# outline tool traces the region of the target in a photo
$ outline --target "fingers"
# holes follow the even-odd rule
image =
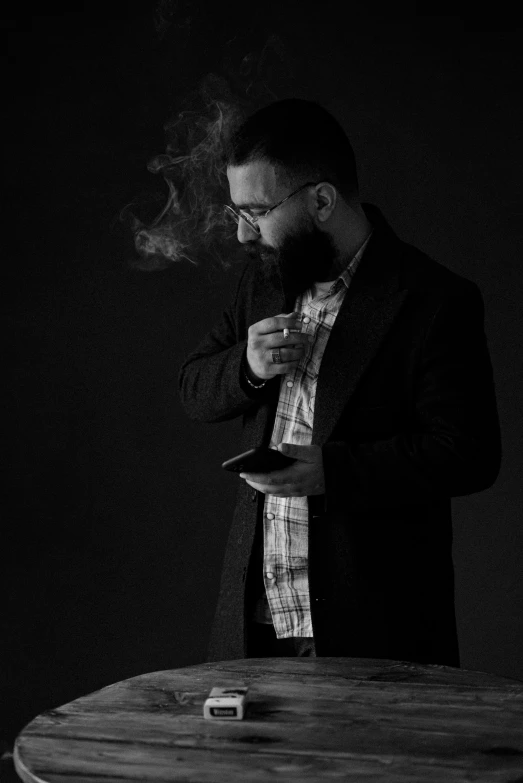
[[[305,348],[313,338],[307,334],[301,332],[301,313],[290,313],[275,316],[258,322],[250,326],[248,331],[247,360],[250,368],[257,377],[267,379],[276,375],[285,374],[296,367],[305,355]]]
[[[303,358],[304,352],[303,347],[298,347],[295,349],[291,346],[283,348],[279,347],[272,349],[269,353],[269,361],[281,367],[284,367],[284,373],[289,370],[289,364],[294,364],[298,362]],[[281,362],[274,362],[272,353],[277,351],[278,350]]]
[[[282,333],[284,328],[288,328],[292,332],[301,333],[301,313],[291,313],[287,315],[280,315],[265,319],[253,325],[258,334],[264,334],[264,335],[278,332]]]
[[[312,338],[306,333],[291,331],[288,339],[285,339],[282,331],[278,332],[268,334],[263,336],[263,344],[269,349],[273,349],[278,347],[283,348],[291,348],[298,347],[302,348],[309,344]]]

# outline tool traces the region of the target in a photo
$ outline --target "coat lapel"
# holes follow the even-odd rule
[[[328,439],[364,372],[390,329],[406,298],[407,290],[400,290],[399,260],[402,244],[384,223],[377,225],[340,309],[326,347],[320,368],[317,386],[312,443],[322,446]]]

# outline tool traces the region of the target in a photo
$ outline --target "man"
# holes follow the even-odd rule
[[[237,452],[265,444],[296,459],[288,468],[264,474],[243,474],[227,548],[209,655],[210,660],[286,655],[353,656],[459,665],[453,591],[451,497],[488,489],[498,475],[501,449],[491,365],[484,335],[482,297],[476,285],[455,274],[397,238],[375,206],[360,204],[353,152],[345,133],[328,112],[313,102],[292,99],[273,103],[249,117],[231,138],[226,167],[232,203],[227,209],[238,225],[238,238],[250,256],[235,294],[222,319],[185,362],[180,375],[182,400],[190,417],[209,423],[243,416],[244,440]]]

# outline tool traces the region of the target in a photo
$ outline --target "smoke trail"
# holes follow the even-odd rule
[[[122,211],[121,218],[130,222],[138,258],[131,265],[146,270],[158,270],[185,259],[194,264],[203,259],[216,259],[227,250],[236,232],[223,210],[223,204],[229,199],[224,154],[226,141],[238,118],[238,109],[233,102],[209,97],[202,85],[201,89],[207,102],[203,111],[184,110],[164,126],[167,142],[166,151],[152,158],[146,166],[151,173],[162,177],[166,184],[168,193],[165,205],[152,222],[146,223],[133,213],[131,204]]]
[[[147,167],[150,172],[163,178],[168,190],[166,204],[152,222],[146,223],[133,213],[131,204],[122,211],[121,218],[130,222],[137,256],[131,263],[134,267],[149,271],[160,270],[183,260],[196,264],[205,261],[219,262],[228,267],[231,258],[237,257],[236,227],[224,212],[223,204],[230,200],[226,175],[225,150],[231,132],[246,115],[260,106],[279,97],[269,83],[276,81],[293,78],[283,42],[276,36],[270,36],[258,54],[250,53],[243,56],[239,67],[230,62],[225,64],[226,77],[210,74],[201,82],[197,91],[187,102],[191,107],[180,112],[164,126],[167,142],[166,151],[150,160]],[[164,27],[168,20],[164,9]]]

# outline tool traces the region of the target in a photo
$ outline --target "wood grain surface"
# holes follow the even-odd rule
[[[18,736],[15,746],[15,768],[25,783],[105,783],[133,781],[182,781],[189,783],[308,781],[390,781],[394,783],[476,781],[523,783],[523,682],[442,666],[429,666],[382,660],[335,658],[276,658],[230,661],[146,674],[115,684],[36,717]],[[213,686],[243,684],[249,687],[249,707],[244,721],[211,721],[203,719],[203,703]]]

